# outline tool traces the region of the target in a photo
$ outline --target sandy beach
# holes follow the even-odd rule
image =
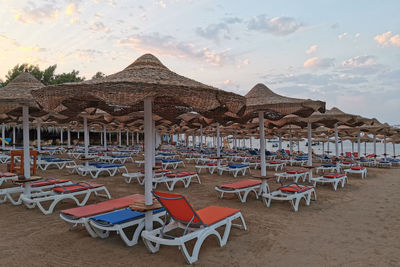
[[[178,184],[174,192],[183,193],[196,208],[201,208],[211,205],[217,205],[241,209],[249,229],[245,231],[233,227],[227,245],[221,248],[214,237],[208,238],[203,245],[196,265],[201,266],[385,266],[398,266],[400,259],[400,207],[400,196],[399,169],[381,169],[369,168],[367,179],[362,181],[358,175],[351,175],[347,184],[336,192],[328,185],[317,187],[318,200],[311,203],[308,207],[302,201],[299,212],[295,213],[287,202],[273,202],[270,208],[266,207],[252,195],[244,205],[235,198],[218,199],[214,189],[215,185],[238,180],[228,175],[219,176],[201,173],[202,184],[192,184],[187,190]],[[135,247],[126,247],[120,238],[114,234],[108,239],[91,238],[83,229],[70,231],[58,215],[59,210],[75,206],[71,202],[66,202],[58,205],[54,214],[45,216],[37,209],[29,210],[22,206],[13,206],[9,203],[0,205],[0,266],[181,266],[186,264],[179,250],[175,247],[162,247],[158,253],[153,255],[148,252],[141,240]],[[97,182],[105,184],[110,191],[113,199],[135,193],[143,193],[143,187],[137,184],[125,184],[121,175],[113,177],[100,177]],[[40,176],[48,178],[69,178],[75,181],[86,180],[78,176],[68,174],[66,170],[61,171],[52,169],[45,172],[39,171]],[[127,164],[130,173],[138,169],[134,164]],[[277,183],[269,182],[271,189],[278,187]],[[186,169],[194,169],[194,165],[188,163]],[[92,198],[89,203],[103,200]],[[160,190],[166,191],[165,187],[161,185]],[[252,170],[252,175],[259,172]]]

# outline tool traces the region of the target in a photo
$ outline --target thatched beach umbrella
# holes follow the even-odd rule
[[[325,112],[325,102],[306,99],[300,99],[287,97],[279,95],[271,91],[268,87],[260,83],[255,86],[245,95],[246,99],[246,111],[244,117],[245,120],[257,116],[259,117],[260,142],[261,160],[261,175],[266,176],[265,152],[264,125],[264,118],[274,121],[281,119],[283,116],[291,114],[297,115],[301,117],[309,117],[314,111]],[[310,133],[311,131],[311,125],[310,127]]]
[[[38,106],[32,97],[31,92],[45,86],[30,74],[23,72],[16,77],[3,88],[1,88],[0,99],[0,114],[9,114],[18,116],[22,116],[23,132],[24,161],[24,174],[25,178],[30,178],[30,163],[29,140],[29,114],[36,116],[42,116],[44,114]]]
[[[245,105],[245,100],[242,96],[232,93],[226,92],[179,75],[166,68],[154,55],[147,54],[142,56],[122,71],[102,78],[76,83],[70,83],[47,87],[34,92],[34,97],[45,110],[50,110],[63,108],[70,113],[79,112],[88,107],[97,107],[112,115],[124,115],[136,111],[144,111],[145,153],[145,205],[152,205],[153,201],[151,193],[152,187],[152,170],[154,159],[152,151],[154,150],[154,132],[152,118],[152,112],[164,118],[176,118],[179,114],[195,111],[206,117],[218,120],[223,120],[227,117],[240,115],[244,111]],[[152,229],[152,212],[146,212],[146,230]]]

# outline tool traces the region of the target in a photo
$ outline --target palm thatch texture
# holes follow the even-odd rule
[[[112,115],[120,116],[143,110],[143,100],[148,97],[153,98],[153,113],[167,119],[171,120],[184,113],[195,111],[208,118],[223,120],[231,116],[235,117],[243,113],[245,108],[245,97],[221,90],[181,76],[171,71],[166,67],[154,56],[150,54],[145,54],[123,70],[103,78],[74,83],[49,86],[33,92],[33,96],[45,110],[57,110],[67,112],[71,115],[75,115],[84,109],[90,107],[96,107]]]
[[[309,117],[314,111],[325,112],[325,102],[321,101],[316,101],[308,99],[301,99],[282,96],[271,91],[266,85],[259,83],[252,88],[245,96],[246,100],[246,110],[244,118],[249,119],[258,116],[257,112],[262,110],[265,114],[265,119],[274,121],[280,119],[286,115],[293,114],[302,117]]]
[[[325,113],[315,112],[309,117],[305,119],[308,122],[321,124],[330,128],[333,128],[336,123],[344,124],[350,126],[360,126],[364,124],[364,120],[358,120],[359,116],[347,113],[346,113],[335,107],[334,107],[329,110],[328,109]]]
[[[23,72],[16,77],[3,88],[0,89],[0,114],[5,114],[17,117],[22,115],[22,106],[29,106],[29,113],[34,116],[40,116],[46,114],[40,110],[40,109],[33,98],[31,92],[43,87],[45,86],[33,76],[29,73]]]

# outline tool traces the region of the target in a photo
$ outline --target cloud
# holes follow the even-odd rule
[[[342,66],[347,67],[362,67],[375,65],[376,63],[375,57],[370,55],[366,55],[364,56],[357,56],[349,59],[342,62]]]
[[[241,23],[242,21],[242,19],[237,17],[227,17],[229,18],[224,18],[223,21],[228,24],[230,24]]]
[[[307,51],[306,49],[306,54],[312,54],[316,52],[318,47],[317,45],[312,45]]]
[[[285,36],[295,32],[302,27],[302,24],[291,17],[280,17],[268,18],[265,14],[252,18],[248,23],[248,29],[262,32],[270,34],[277,36]]]
[[[17,21],[28,24],[39,23],[40,23],[45,20],[54,20],[58,18],[59,9],[53,6],[55,5],[52,4],[46,4],[46,5],[39,7],[29,7],[12,10],[15,12],[14,17]]]
[[[334,66],[334,59],[332,58],[322,58],[314,57],[306,60],[303,65],[304,65],[304,67],[317,70],[318,69],[326,69],[331,67]]]
[[[78,8],[76,4],[77,3],[69,3],[66,8],[65,13],[66,14],[70,16],[74,15],[75,14],[79,13]]]
[[[356,33],[354,36],[354,38],[359,38],[361,34],[360,33]]]
[[[216,24],[211,24],[209,25],[205,28],[197,27],[196,30],[196,34],[206,39],[213,40],[217,42],[219,42],[222,32],[229,33],[229,29],[226,23],[220,23]]]
[[[391,45],[393,46],[400,47],[400,36],[399,34],[393,35],[394,34],[390,31],[387,32],[380,35],[376,35],[374,38],[375,41],[379,44],[383,46],[387,46]]]
[[[185,58],[200,59],[217,66],[220,66],[231,59],[226,52],[216,52],[207,48],[200,48],[191,43],[178,41],[174,37],[167,35],[161,35],[158,33],[154,33],[150,34],[141,34],[133,35],[127,38],[118,41],[119,45],[130,47],[142,53],[154,53],[158,55],[165,55]]]
[[[162,8],[166,8],[166,3],[164,1],[160,1],[158,2],[159,4]]]
[[[345,32],[345,33],[338,35],[338,39],[341,40],[345,38],[347,35],[348,37],[348,33]]]
[[[107,27],[101,22],[94,22],[90,25],[92,26],[89,28],[91,31],[97,31],[109,33],[110,31],[111,30]]]

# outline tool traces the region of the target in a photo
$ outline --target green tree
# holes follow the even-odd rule
[[[16,77],[22,72],[27,72],[31,74],[41,82],[46,85],[50,85],[63,83],[70,82],[79,82],[85,80],[85,77],[79,77],[79,71],[73,70],[69,73],[55,74],[55,71],[58,65],[52,65],[41,71],[38,65],[33,65],[24,63],[22,64],[18,64],[8,71],[5,81],[3,83],[0,79],[0,87],[7,85],[8,83]]]
[[[99,71],[100,72],[98,72],[91,78],[93,79],[97,79],[102,78],[106,76],[105,74]]]

